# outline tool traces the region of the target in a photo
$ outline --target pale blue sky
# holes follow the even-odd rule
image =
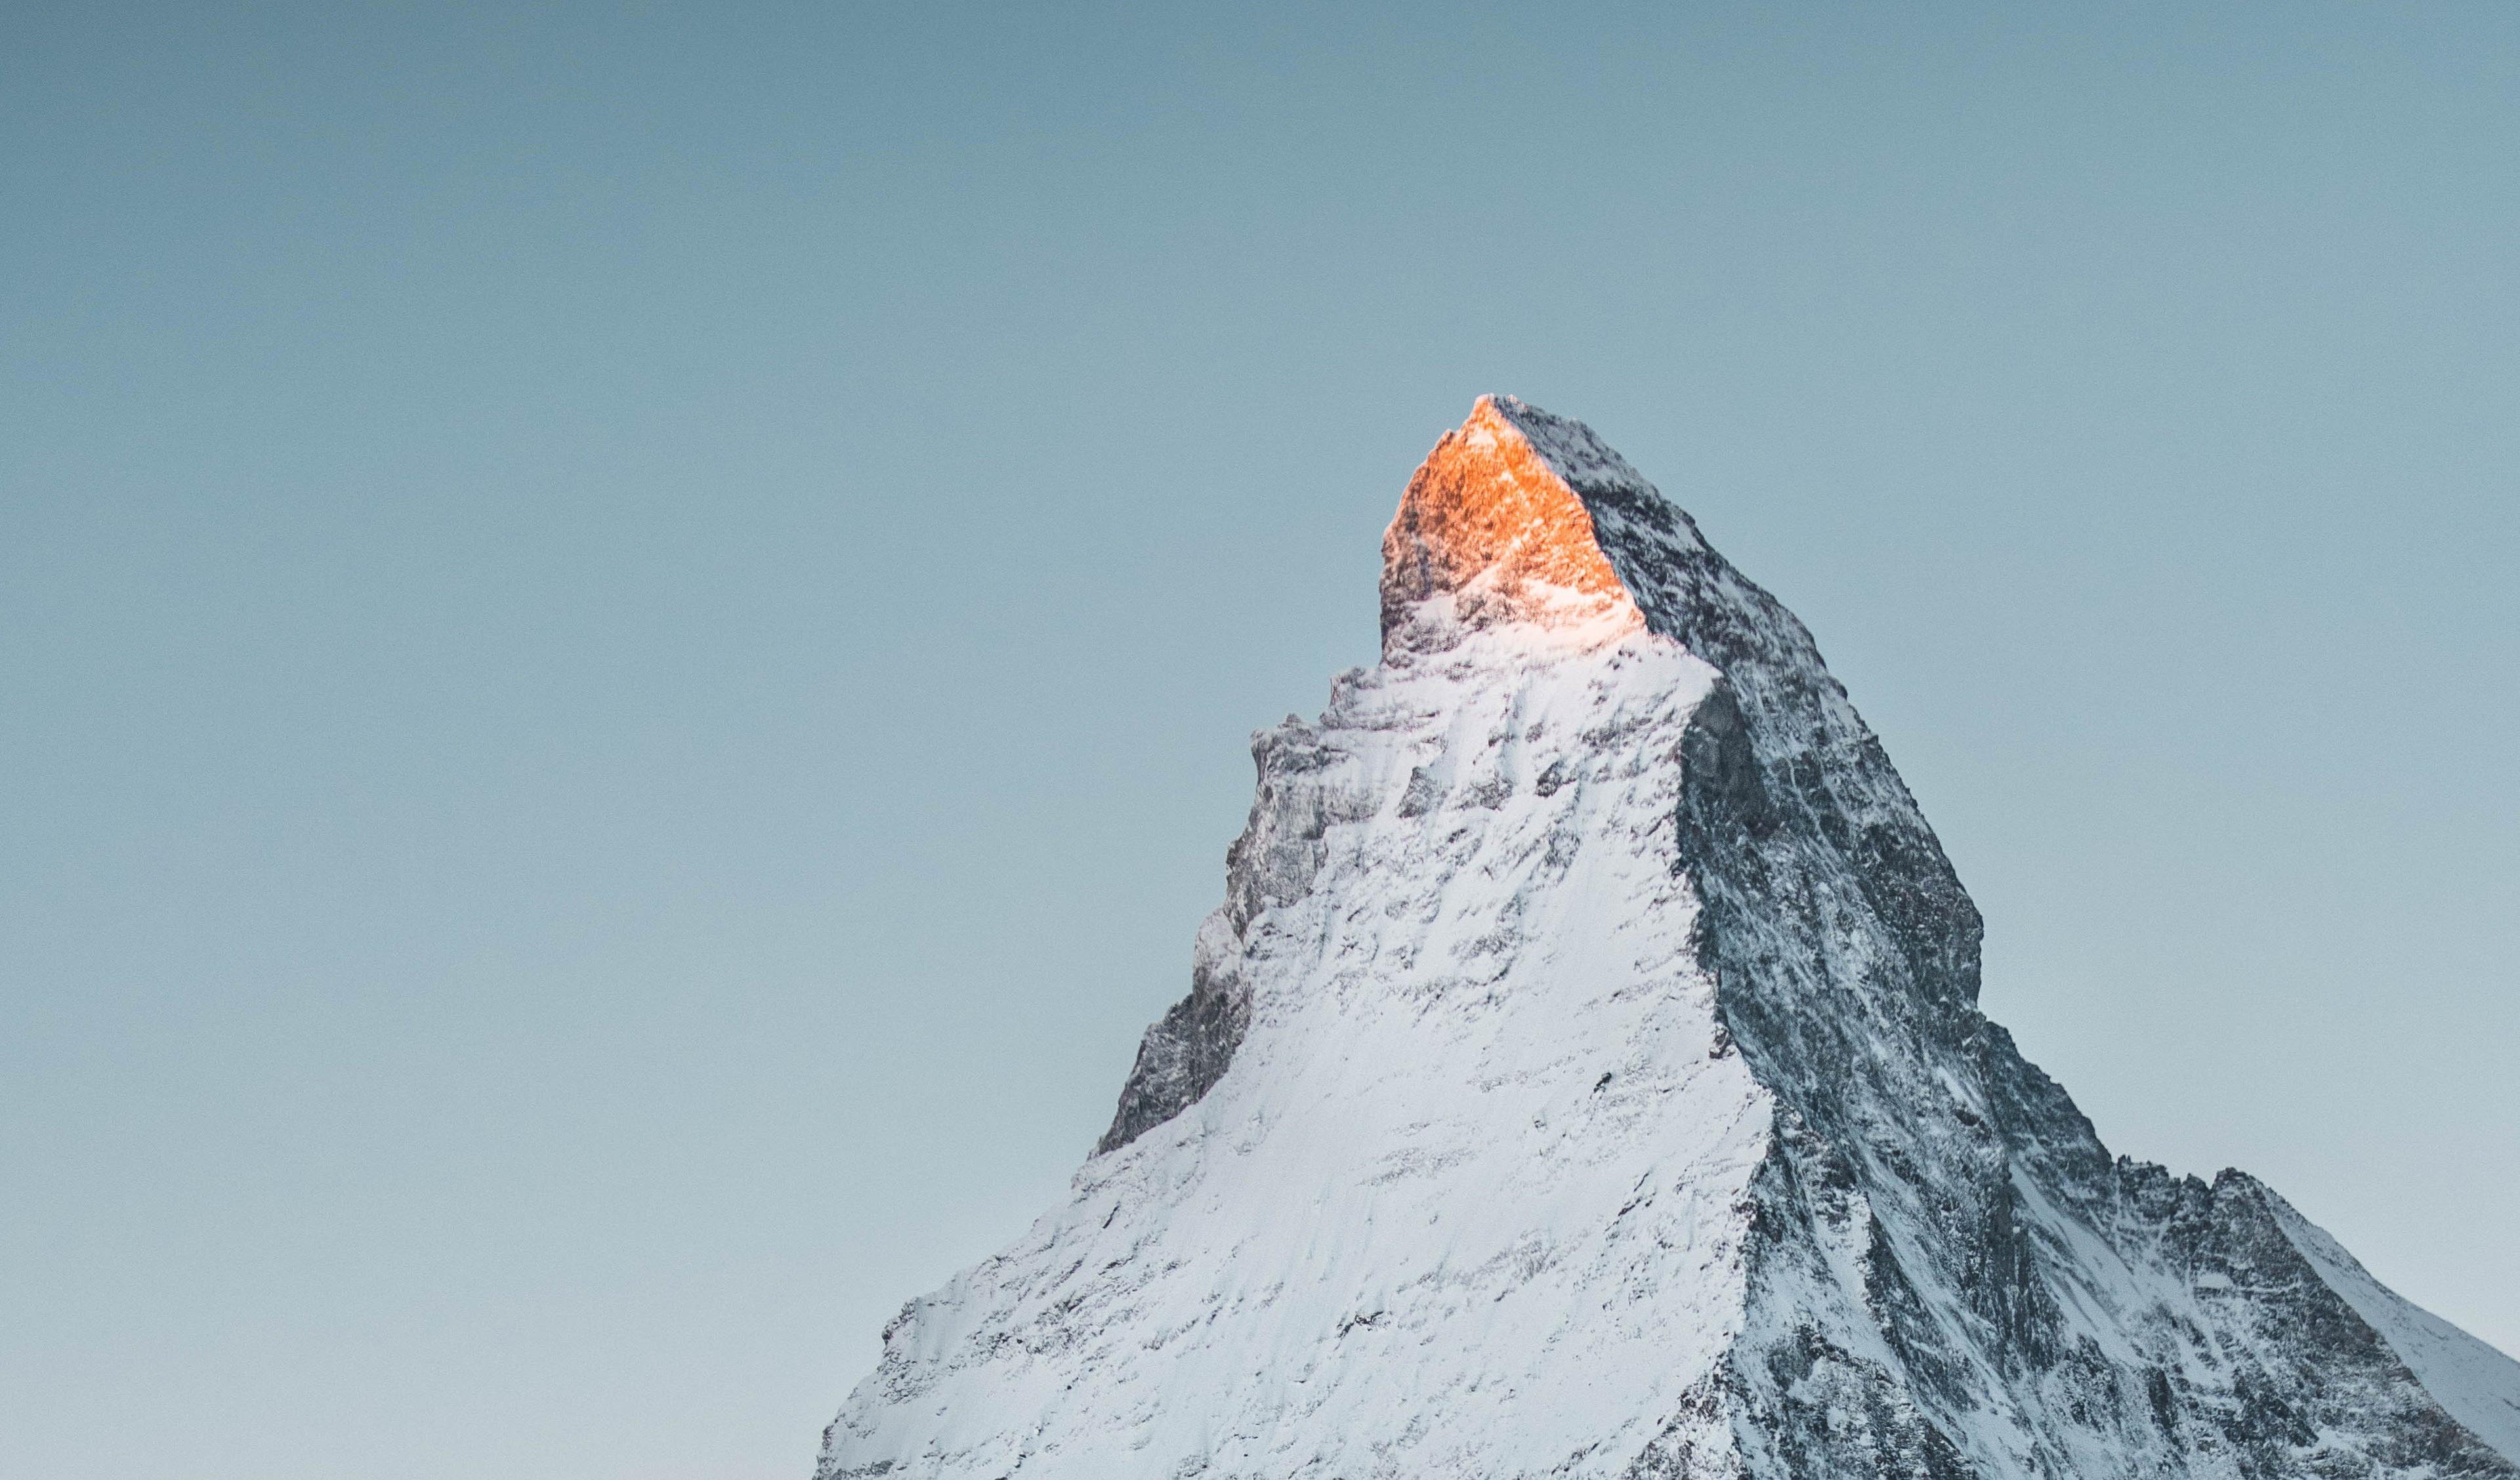
[[[798,1477],[888,1314],[1048,1206],[1107,1117],[1142,1025],[1175,996],[1249,795],[1245,738],[1373,655],[1376,538],[1416,459],[1487,389],[1590,421],[1807,621],[1915,789],[1990,920],[1988,1007],[2075,1093],[2112,1148],[2204,1174],[2234,1162],[2264,1176],[2412,1298],[2520,1349],[2520,13],[2505,5],[1526,7],[127,6],[97,2],[0,15],[0,1474],[83,1477]]]

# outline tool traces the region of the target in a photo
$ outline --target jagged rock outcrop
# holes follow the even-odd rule
[[[1980,920],[1928,826],[1799,622],[1706,545],[1691,522],[1581,425],[1490,397],[1428,457],[1384,540],[1383,661],[1340,676],[1318,724],[1292,719],[1256,739],[1259,797],[1229,858],[1227,902],[1200,930],[1190,996],[1148,1031],[1110,1129],[1060,1205],[1011,1248],[906,1309],[824,1442],[822,1480],[890,1477],[2520,1477],[2520,1366],[2387,1292],[2271,1190],[2232,1171],[2208,1184],[2109,1155],[2069,1099],[1977,1009]]]

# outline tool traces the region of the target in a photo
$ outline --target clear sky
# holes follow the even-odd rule
[[[2520,1351],[2520,10],[2500,4],[1535,6],[124,5],[99,0],[0,14],[0,1473],[35,1478],[798,1477],[889,1314],[1049,1206],[1107,1118],[1142,1026],[1175,997],[1250,794],[1246,738],[1374,655],[1377,537],[1417,458],[1489,389],[1590,421],[1807,621],[1914,788],[1990,920],[1987,1005],[2077,1096],[2112,1148],[2194,1172],[2256,1171],[2411,1298]]]

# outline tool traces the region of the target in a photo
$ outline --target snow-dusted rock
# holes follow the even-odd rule
[[[1327,712],[1257,736],[1258,797],[1194,953],[1192,993],[1148,1031],[1112,1125],[1068,1195],[1012,1247],[906,1308],[825,1439],[821,1480],[1642,1477],[2520,1477],[2520,1365],[2397,1298],[2268,1188],[2228,1171],[2211,1186],[2109,1155],[2068,1098],[1977,1010],[1979,918],[1906,789],[1797,620],[1706,546],[1691,522],[1582,426],[1503,397],[1484,399],[1419,469],[1385,540],[1383,662],[1337,678]]]

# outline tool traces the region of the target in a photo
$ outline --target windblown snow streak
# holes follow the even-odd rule
[[[1259,796],[1229,860],[1227,900],[1199,931],[1190,996],[1148,1030],[1112,1125],[1064,1202],[1010,1249],[906,1308],[824,1441],[820,1480],[1446,1477],[2498,1477],[2520,1480],[2520,1366],[2390,1293],[2270,1190],[2232,1171],[2209,1185],[2109,1155],[2068,1098],[1977,1010],[1980,919],[1911,797],[1797,620],[1706,546],[1691,522],[1581,425],[1491,397],[1421,467],[1385,540],[1382,663],[1339,676],[1318,724],[1292,719],[1255,739]]]

